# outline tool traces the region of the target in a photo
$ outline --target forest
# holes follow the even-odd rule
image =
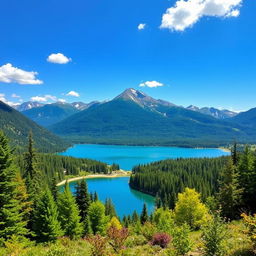
[[[109,199],[104,202],[99,201],[97,194],[89,194],[85,179],[77,183],[75,193],[71,193],[67,182],[62,192],[53,180],[62,178],[59,173],[76,174],[80,172],[106,172],[106,166],[95,161],[68,158],[51,155],[41,155],[35,152],[32,135],[29,138],[26,152],[19,156],[10,146],[6,136],[0,131],[0,255],[43,256],[77,255],[100,256],[156,255],[161,256],[189,255],[222,256],[255,255],[256,245],[256,215],[252,215],[256,210],[255,204],[256,174],[256,156],[247,146],[243,152],[238,152],[235,144],[231,157],[216,159],[193,159],[190,166],[189,160],[163,161],[146,166],[135,167],[133,176],[149,172],[152,178],[163,173],[175,172],[173,176],[163,176],[171,185],[173,180],[182,179],[182,186],[176,191],[175,200],[168,196],[169,191],[165,191],[164,198],[149,181],[145,182],[148,193],[156,193],[159,199],[154,212],[150,215],[145,204],[141,213],[134,212],[131,216],[124,216],[123,220],[117,216],[113,202]],[[196,178],[201,176],[201,182],[206,182],[207,186],[203,189],[199,187]],[[209,177],[206,175],[209,167]],[[181,171],[180,177],[177,170]],[[142,181],[145,176],[140,176]],[[153,170],[160,168],[157,172]]]

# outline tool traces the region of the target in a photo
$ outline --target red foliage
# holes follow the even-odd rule
[[[124,247],[125,240],[126,240],[129,234],[129,232],[127,228],[125,228],[119,229],[113,226],[111,226],[108,230],[107,232],[108,236],[111,241],[109,242],[110,244],[117,253],[120,250]]]
[[[108,239],[99,235],[95,235],[93,236],[89,236],[84,239],[86,240],[91,244],[93,248],[92,249],[92,255],[95,256],[100,256],[104,255],[104,254],[106,250]]]
[[[166,248],[171,240],[170,234],[169,236],[167,233],[156,233],[153,237],[151,241],[152,246],[153,245],[157,245],[161,247],[162,248]]]

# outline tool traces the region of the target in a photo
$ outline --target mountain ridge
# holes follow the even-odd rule
[[[172,104],[173,103],[166,104],[132,88],[126,90],[112,100],[82,111],[75,114],[50,127],[50,130],[61,136],[72,138],[75,141],[85,143],[87,142],[98,143],[145,144],[161,144],[165,145],[182,144],[192,144],[197,146],[219,144],[220,142],[225,143],[231,143],[238,138],[241,142],[250,139],[247,133],[249,130],[244,130],[240,125],[217,119],[213,117]]]
[[[61,151],[67,148],[70,144],[64,141],[60,138],[44,128],[40,126],[31,120],[26,117],[18,111],[1,101],[0,102],[0,117],[1,115],[0,124],[0,129],[11,139],[12,145],[19,148],[23,148],[27,146],[28,141],[28,137],[30,130],[33,134],[33,137],[35,142],[35,146],[39,151],[44,152],[56,152]]]

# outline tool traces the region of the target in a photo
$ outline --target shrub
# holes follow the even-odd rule
[[[149,222],[146,222],[141,228],[141,233],[148,241],[152,240],[153,235],[156,233],[157,233],[157,227],[153,224]]]
[[[179,227],[174,227],[172,235],[173,235],[173,239],[172,242],[175,249],[177,255],[184,255],[190,251],[191,249],[191,243],[189,239],[189,234],[190,230],[188,225],[186,224],[183,225]]]
[[[173,211],[172,211],[168,209],[158,208],[154,213],[153,217],[153,221],[156,225],[159,232],[170,233],[174,226],[174,215]]]
[[[245,223],[248,228],[248,232],[247,232],[249,237],[251,240],[252,241],[254,250],[256,250],[256,214],[252,215],[254,216],[249,216],[244,213],[241,215],[243,218]]]
[[[102,236],[98,234],[94,236],[89,236],[85,238],[92,246],[92,256],[103,256],[105,254],[108,240],[106,237],[102,237]]]
[[[134,236],[129,235],[125,243],[125,246],[128,247],[133,248],[131,247],[141,246],[147,244],[147,239],[142,235],[132,235]]]
[[[156,245],[160,246],[162,248],[167,248],[168,245],[171,240],[171,239],[170,235],[169,235],[165,233],[156,233],[153,237],[151,243],[153,246]]]
[[[207,256],[219,256],[224,255],[224,240],[226,236],[226,228],[223,221],[219,215],[215,215],[211,221],[206,225],[203,231],[202,237],[204,245],[204,255]]]
[[[117,227],[113,226],[112,226],[107,230],[107,234],[110,240],[110,244],[114,250],[115,252],[119,252],[124,246],[124,244],[129,234],[129,232],[127,228],[123,228],[119,229]]]

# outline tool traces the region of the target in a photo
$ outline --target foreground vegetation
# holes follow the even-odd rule
[[[225,166],[222,170],[218,193],[206,200],[207,204],[204,204],[200,195],[195,189],[186,187],[177,196],[173,209],[166,205],[159,205],[152,214],[148,214],[145,204],[140,215],[136,211],[130,216],[126,216],[120,220],[110,199],[106,200],[105,204],[99,201],[97,194],[89,194],[85,180],[77,183],[75,195],[72,195],[67,182],[61,194],[54,183],[49,184],[44,177],[46,173],[40,170],[42,163],[38,164],[36,160],[37,156],[33,148],[33,140],[30,136],[27,152],[20,161],[16,161],[5,136],[0,132],[0,255],[44,256],[73,255],[103,256],[108,255],[143,255],[175,256],[182,255],[226,256],[253,255],[256,248],[256,217],[243,213],[241,221],[240,212],[241,206],[252,210],[255,202],[250,200],[255,186],[255,157],[249,149],[239,154],[234,150],[231,158],[227,159]],[[250,172],[245,168],[250,168]]]

